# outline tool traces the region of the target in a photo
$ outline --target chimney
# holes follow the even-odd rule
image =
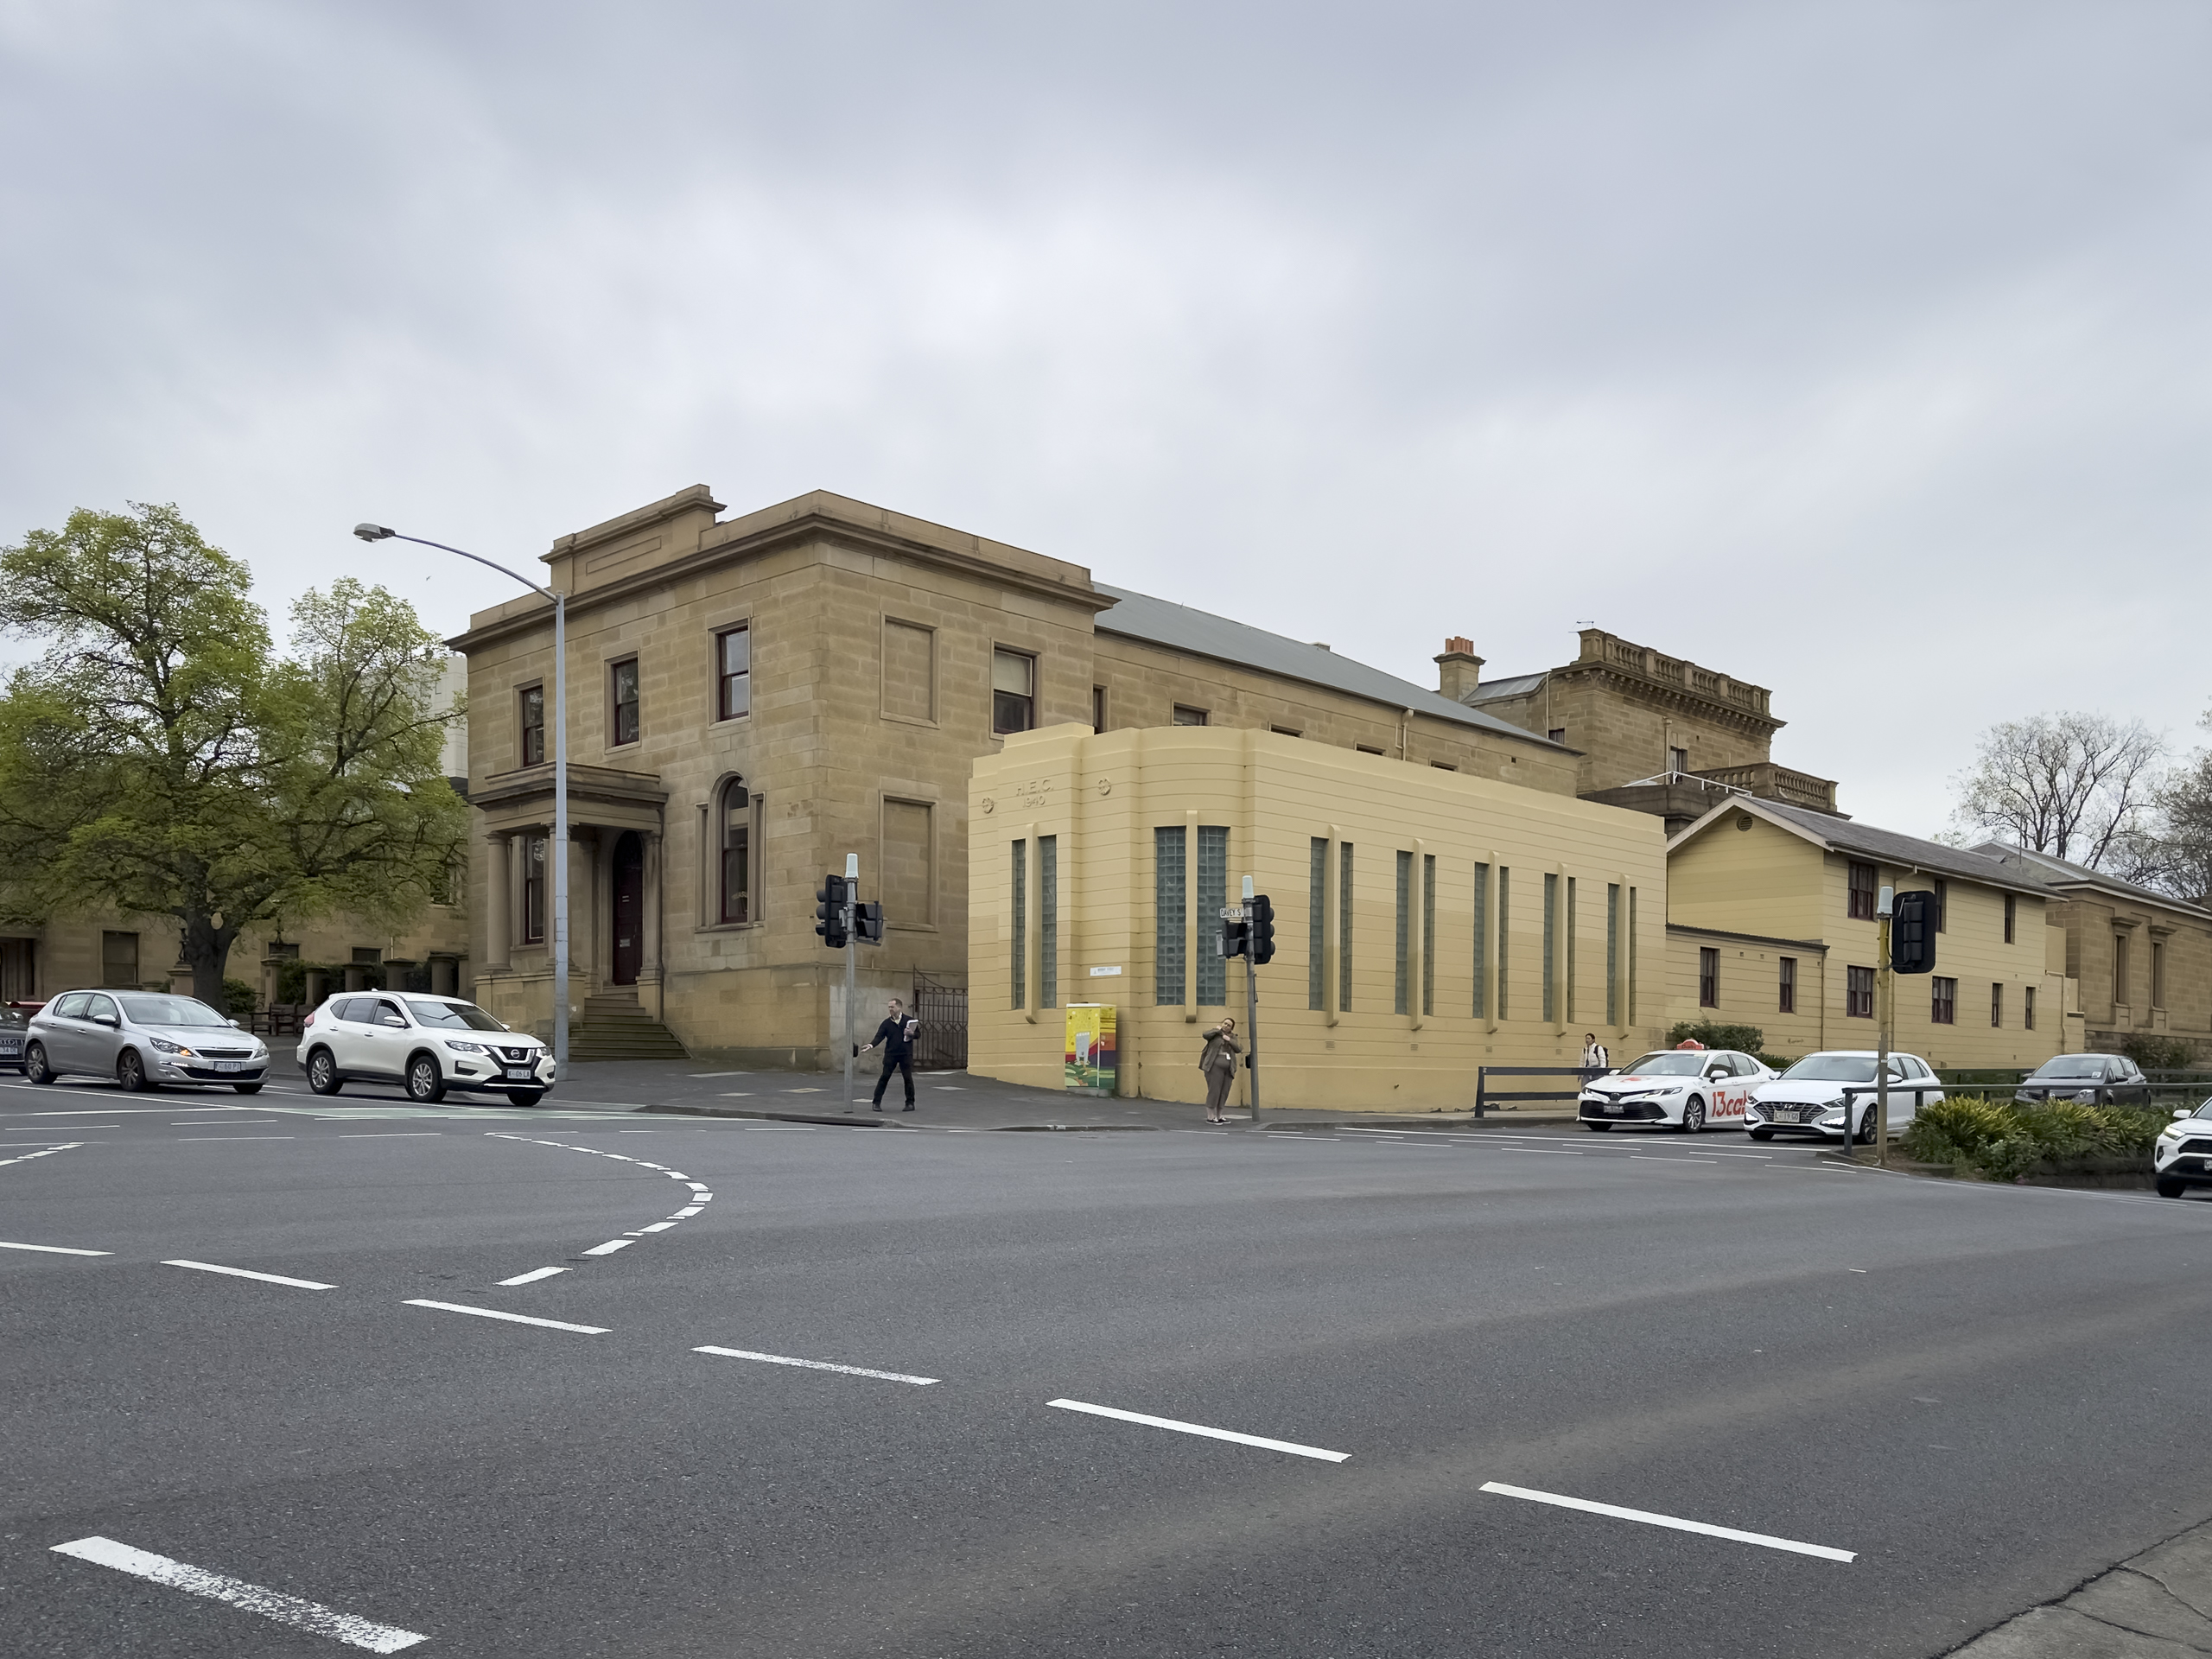
[[[1433,659],[1440,666],[1440,691],[1443,696],[1465,703],[1478,692],[1484,659],[1473,654],[1471,639],[1455,636],[1446,639],[1445,652]]]

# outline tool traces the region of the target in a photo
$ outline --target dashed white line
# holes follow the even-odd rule
[[[502,1287],[516,1287],[537,1281],[569,1270],[563,1267],[554,1266],[538,1268],[496,1282]]]
[[[288,1140],[297,1138],[290,1135],[225,1135],[207,1137],[175,1137],[178,1142],[200,1142],[216,1141],[268,1141]]]
[[[20,1243],[0,1242],[0,1249],[86,1256],[105,1256],[113,1254],[106,1251]]]
[[[409,1299],[404,1305],[586,1334],[607,1334],[609,1329],[523,1315],[496,1310],[422,1299]]]
[[[397,1653],[429,1639],[426,1636],[381,1624],[95,1535],[51,1546],[53,1551],[239,1608],[286,1625],[378,1654]]]
[[[923,1386],[934,1385],[939,1379],[749,1351],[742,1351],[717,1346],[700,1346],[693,1351],[715,1356],[734,1357],[785,1366],[817,1370]]]
[[[335,1138],[419,1138],[441,1136],[442,1132],[429,1131],[426,1132],[365,1132],[342,1133]]]
[[[160,1264],[238,1277],[304,1289],[326,1290],[336,1288],[334,1285],[297,1278],[194,1261],[179,1259],[164,1261]]]
[[[1350,1454],[1254,1435],[1062,1398],[1048,1402],[1048,1406],[1096,1415],[1331,1462],[1345,1462]]]
[[[605,1256],[629,1246],[636,1241],[629,1236],[609,1241],[584,1250],[581,1254],[586,1256]]]
[[[1479,1490],[1538,1503],[1684,1531],[1847,1563],[1855,1560],[1855,1553],[1791,1540],[1489,1481]]]
[[[65,1142],[46,1147],[35,1152],[25,1153],[18,1156],[6,1159],[0,1159],[0,1166],[18,1164],[82,1146],[87,1143],[77,1142]]]

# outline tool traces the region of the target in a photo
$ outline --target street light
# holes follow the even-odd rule
[[[569,1060],[569,830],[565,690],[565,595],[533,582],[506,567],[458,548],[403,534],[373,523],[357,524],[353,533],[365,542],[399,539],[449,552],[501,572],[551,601],[554,609],[555,691],[554,697],[555,814],[550,880],[552,889],[553,1041],[556,1080],[565,1081]]]

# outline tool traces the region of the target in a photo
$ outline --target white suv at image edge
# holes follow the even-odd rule
[[[402,1083],[410,1100],[425,1104],[438,1103],[449,1090],[505,1093],[515,1106],[534,1106],[556,1081],[551,1051],[537,1037],[513,1031],[474,1004],[454,997],[387,992],[341,994],[330,999],[307,1018],[296,1054],[314,1093],[335,1096],[351,1080]]]

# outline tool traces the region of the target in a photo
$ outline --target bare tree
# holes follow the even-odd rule
[[[2158,767],[2165,754],[2164,740],[2136,720],[2123,724],[2107,716],[2085,713],[2059,713],[1999,724],[1981,734],[1974,767],[1953,782],[1960,795],[1955,817],[1964,823],[2023,846],[2096,869],[2114,860],[2131,862],[2160,782]]]
[[[2212,751],[2199,752],[2190,764],[2170,773],[2156,794],[2154,819],[2144,836],[2144,868],[2133,878],[2199,904],[2212,903]]]

